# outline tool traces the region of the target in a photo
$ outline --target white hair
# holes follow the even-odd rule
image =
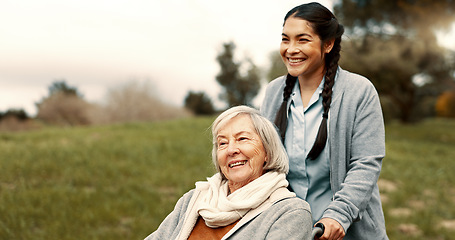
[[[256,132],[259,136],[265,150],[268,161],[264,167],[264,171],[274,171],[287,174],[289,170],[289,162],[287,154],[275,127],[269,120],[262,116],[258,110],[247,106],[237,106],[229,109],[220,114],[215,120],[212,125],[213,146],[212,151],[212,161],[218,171],[225,178],[220,169],[217,159],[217,134],[226,124],[234,118],[240,115],[246,115],[250,118]]]

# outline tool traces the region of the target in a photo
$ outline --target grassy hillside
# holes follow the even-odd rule
[[[63,240],[78,239],[142,239],[156,228],[173,207],[179,197],[194,186],[195,182],[215,173],[210,161],[211,141],[209,128],[213,117],[184,119],[166,122],[129,124],[83,128],[50,128],[29,132],[9,134],[0,132],[0,239],[59,239]],[[380,181],[388,230],[391,239],[443,239],[455,239],[455,178],[452,173],[455,168],[455,121],[434,120],[411,126],[387,125],[387,155]]]
[[[455,239],[455,121],[451,120],[438,119],[423,122],[415,125],[404,125],[393,124],[386,126],[386,136],[387,156],[383,163],[383,169],[381,174],[380,183],[388,231],[391,239],[402,239],[402,236],[407,236],[411,239]]]
[[[62,239],[142,239],[156,228],[161,221],[171,210],[179,196],[194,186],[194,182],[212,174],[213,170],[209,160],[211,143],[209,128],[212,119],[197,118],[195,119],[156,123],[144,123],[86,128],[51,129],[15,134],[0,134],[0,239]]]

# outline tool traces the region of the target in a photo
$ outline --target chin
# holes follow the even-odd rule
[[[298,77],[300,74],[300,72],[292,71],[293,70],[289,71],[288,69],[288,74],[294,77]]]
[[[249,182],[251,181],[252,177],[250,175],[246,176],[244,176],[238,175],[240,176],[231,176],[230,182],[231,180],[234,183],[244,185]]]

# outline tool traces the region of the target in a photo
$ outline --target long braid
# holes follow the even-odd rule
[[[275,120],[275,124],[278,128],[281,138],[282,142],[284,143],[285,136],[287,127],[287,104],[293,88],[298,77],[294,77],[289,74],[286,77],[285,86],[283,92],[283,101],[277,113]]]
[[[325,75],[325,79],[324,86],[322,93],[323,116],[314,145],[313,146],[307,156],[308,158],[313,160],[317,158],[325,147],[327,141],[328,133],[328,115],[332,98],[332,89],[335,82],[335,78],[338,66],[338,62],[340,58],[341,42],[341,37],[336,39],[333,47],[330,53],[326,55],[326,62],[327,70]]]

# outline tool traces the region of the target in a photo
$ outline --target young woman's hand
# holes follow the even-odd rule
[[[343,228],[336,220],[329,218],[323,218],[317,223],[322,223],[324,226],[324,231],[323,235],[318,238],[316,236],[315,240],[341,240],[345,237],[345,232]]]

